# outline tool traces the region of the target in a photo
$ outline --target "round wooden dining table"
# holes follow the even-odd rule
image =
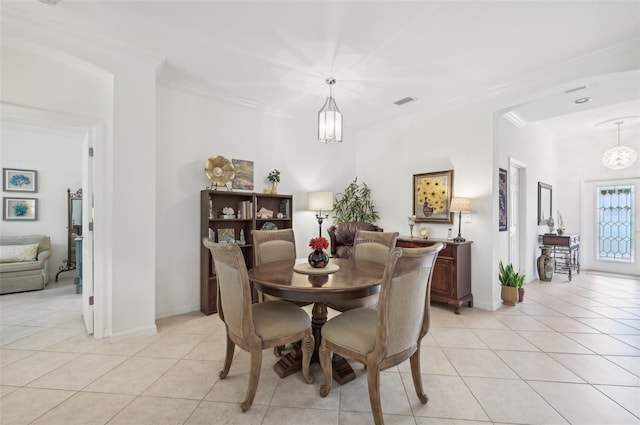
[[[295,260],[276,261],[256,266],[248,270],[249,278],[256,290],[287,300],[313,303],[312,314],[312,327],[315,340],[315,347],[312,361],[318,362],[318,349],[321,339],[321,329],[327,320],[327,302],[358,299],[379,293],[385,266],[373,262],[349,259],[331,258],[327,271],[338,266],[340,270],[330,273],[324,273],[313,270],[314,274],[301,273],[294,270]],[[301,355],[298,349],[280,359],[273,368],[280,377],[287,376],[301,369]],[[333,377],[340,385],[355,379],[355,373],[344,358],[333,356]]]

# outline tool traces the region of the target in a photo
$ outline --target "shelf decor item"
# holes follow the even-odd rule
[[[313,250],[308,257],[308,261],[311,266],[315,268],[322,268],[326,267],[329,262],[329,257],[324,250],[329,247],[329,243],[327,239],[323,237],[316,238],[312,238],[309,243],[309,245]]]
[[[453,215],[450,209],[452,197],[453,179],[454,175],[452,170],[418,174],[413,175],[413,196],[414,210],[413,214],[416,215],[416,222],[428,222],[453,223]]]
[[[222,156],[210,157],[205,166],[205,173],[210,181],[212,190],[214,187],[217,191],[218,186],[223,186],[229,190],[230,190],[227,184],[231,182],[235,176],[235,168],[230,160]]]
[[[33,170],[16,169],[8,168],[3,168],[3,191],[10,192],[37,192],[37,171]]]
[[[281,172],[279,170],[275,169],[268,173],[267,179],[272,185],[271,190],[271,194],[277,194],[277,190],[278,184],[280,181],[280,176]]]

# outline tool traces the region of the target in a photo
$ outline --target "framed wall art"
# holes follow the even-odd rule
[[[7,192],[37,192],[37,171],[33,170],[16,169],[8,168],[3,168],[3,190]]]
[[[418,174],[413,175],[413,213],[416,217],[416,222],[428,222],[453,223],[453,213],[450,212],[454,175],[453,170],[448,170],[444,171]]]
[[[507,189],[507,170],[499,168],[499,190],[498,194],[499,210],[499,231],[506,231],[508,223],[508,211],[507,198],[508,194]]]
[[[236,159],[232,159],[232,163],[234,167],[235,171],[235,175],[232,181],[232,189],[253,190],[254,188],[254,165],[253,161],[242,160]]]
[[[35,198],[19,198],[3,197],[3,220],[30,220],[32,221],[37,220],[37,212],[38,200]]]

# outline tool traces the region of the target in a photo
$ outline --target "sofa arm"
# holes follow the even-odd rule
[[[48,251],[43,251],[38,254],[36,259],[39,261],[43,261],[48,259],[51,255],[51,251],[47,250]]]
[[[38,254],[37,256],[37,260],[43,262],[43,277],[44,283],[45,285],[49,283],[50,278],[49,273],[50,273],[49,266],[49,259],[51,255],[51,250],[46,250],[48,251],[43,251]]]

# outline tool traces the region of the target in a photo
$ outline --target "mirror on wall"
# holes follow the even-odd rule
[[[552,214],[552,186],[538,181],[538,225],[548,225],[548,219]]]
[[[71,190],[67,188],[67,204],[68,208],[67,215],[67,254],[55,277],[57,283],[59,274],[66,271],[71,271],[76,269],[75,238],[82,236],[82,187],[75,192],[71,192]]]

